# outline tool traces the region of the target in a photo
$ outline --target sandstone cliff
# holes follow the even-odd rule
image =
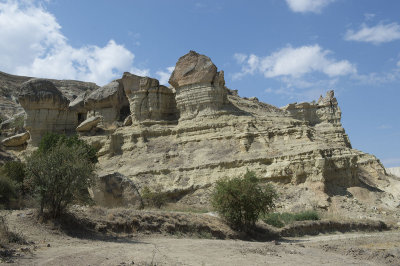
[[[52,110],[59,112],[65,108],[77,111],[104,115],[103,108],[113,108],[112,119],[116,120],[118,108],[110,102],[129,103],[129,113],[133,124],[115,124],[117,128],[104,128],[103,133],[81,136],[98,149],[99,161],[98,172],[101,177],[117,172],[130,179],[140,189],[146,186],[153,188],[162,188],[173,200],[192,205],[208,205],[209,194],[215,182],[222,178],[242,175],[249,169],[255,172],[265,182],[273,182],[280,193],[280,207],[292,209],[318,207],[328,209],[335,205],[337,196],[365,195],[376,204],[394,208],[400,197],[400,181],[391,179],[377,158],[352,148],[348,137],[341,124],[341,111],[332,90],[316,102],[292,104],[279,108],[260,102],[256,98],[248,99],[239,97],[235,92],[226,88],[223,74],[208,57],[192,51],[179,59],[170,79],[171,88],[161,86],[157,80],[125,73],[122,78],[93,93],[102,97],[83,95],[73,103],[66,104],[60,95],[47,101],[58,104]],[[97,100],[90,104],[92,98]],[[110,91],[114,93],[99,93]]]

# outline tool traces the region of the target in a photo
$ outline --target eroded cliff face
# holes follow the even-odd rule
[[[217,72],[217,68],[207,56],[199,54],[193,51],[191,51],[179,59],[173,72],[168,82],[176,89],[176,102],[180,115],[180,120],[191,119],[202,116],[207,116],[220,113],[225,105],[227,104],[227,90],[224,86],[225,84],[223,71]]]
[[[77,118],[74,113],[68,110],[69,100],[57,89],[53,83],[48,80],[42,79],[32,79],[22,84],[20,93],[18,98],[19,102],[26,112],[26,115],[24,127],[28,130],[33,143],[38,143],[43,135],[47,132],[67,133],[75,131],[75,129],[78,124]]]
[[[333,91],[329,91],[325,97],[321,97],[318,102],[294,104],[279,108],[260,102],[256,98],[248,99],[239,97],[236,92],[226,89],[222,71],[218,71],[209,58],[192,51],[179,59],[170,79],[171,89],[160,85],[157,80],[127,73],[112,87],[124,92],[121,97],[104,97],[99,97],[94,105],[89,104],[89,97],[85,95],[69,105],[69,109],[93,112],[104,116],[100,110],[116,99],[121,103],[129,102],[132,125],[111,127],[104,126],[101,134],[84,134],[80,136],[99,149],[98,176],[105,176],[118,172],[133,181],[139,192],[142,187],[159,188],[169,193],[172,199],[190,205],[209,205],[209,195],[216,181],[222,178],[243,175],[248,169],[256,172],[263,182],[273,182],[281,195],[280,201],[281,207],[294,209],[315,207],[330,208],[335,196],[366,190],[378,193],[381,201],[388,205],[399,200],[400,191],[393,184],[400,187],[400,182],[393,183],[376,157],[351,148],[350,141],[341,124],[341,113]],[[59,112],[68,105],[60,97],[49,102],[59,102],[50,109]]]
[[[133,123],[161,123],[171,121],[175,121],[178,119],[179,115],[176,107],[175,94],[172,89],[165,86],[160,85],[158,80],[147,77],[142,77],[125,72],[121,80],[130,104],[130,110]]]

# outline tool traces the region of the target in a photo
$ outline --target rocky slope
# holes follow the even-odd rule
[[[31,79],[31,77],[27,77],[8,74],[0,71],[0,111],[2,119],[7,119],[20,112],[24,110],[23,109],[18,102],[18,97],[22,83],[23,83]],[[77,81],[73,80],[56,80],[52,79],[54,80],[50,80],[67,98],[71,100],[75,98],[80,94],[85,91],[89,90],[91,91],[99,87],[96,84],[88,82]]]
[[[133,182],[139,191],[146,186],[167,192],[170,198],[184,204],[203,206],[209,204],[209,195],[215,182],[222,178],[243,175],[248,169],[256,172],[263,182],[273,182],[280,194],[279,206],[283,209],[331,208],[344,205],[340,201],[351,197],[366,201],[364,206],[394,209],[400,204],[400,181],[389,176],[378,159],[372,155],[353,149],[341,123],[341,112],[333,91],[329,91],[326,96],[313,103],[295,103],[279,108],[260,102],[255,98],[248,99],[239,97],[236,92],[225,87],[223,71],[219,71],[208,57],[192,51],[179,59],[170,79],[171,88],[160,86],[157,80],[126,73],[122,78],[77,99],[61,110],[75,119],[75,126],[81,117],[89,119],[81,124],[97,121],[84,132],[80,131],[81,137],[99,149],[99,159],[98,172],[101,177],[118,172]],[[54,120],[43,120],[40,115],[34,115],[36,123],[31,124],[30,131],[44,133],[42,123],[50,123]],[[364,210],[354,203],[348,212]],[[38,109],[47,109],[45,100],[40,100]],[[60,98],[59,93],[54,91],[53,99]],[[39,94],[48,87],[35,90]],[[28,99],[30,103],[35,102],[35,96]],[[121,196],[124,191],[115,193]],[[130,110],[123,109],[129,105]]]

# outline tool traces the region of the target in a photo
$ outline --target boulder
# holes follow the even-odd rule
[[[113,172],[115,173],[100,176],[91,190],[91,195],[96,204],[101,206],[108,207],[129,207],[139,209],[143,207],[142,199],[136,186],[133,181],[132,181],[123,175],[117,172]]]
[[[99,115],[102,116],[102,122],[103,126],[108,127],[112,125],[117,121],[123,121],[130,111],[126,112],[125,110],[129,110],[129,103],[127,98],[125,94],[123,86],[120,80],[114,80],[108,84],[90,93],[85,99],[84,103],[84,107],[89,111],[87,116],[95,116]]]
[[[101,116],[95,116],[87,119],[77,126],[76,131],[81,132],[86,132],[90,131],[100,123],[102,118]]]
[[[26,144],[30,137],[30,134],[27,132],[19,134],[18,134],[8,138],[4,139],[1,143],[6,147],[15,147],[20,146]]]
[[[204,55],[199,54],[194,51],[190,51],[189,53],[179,58],[175,68],[168,82],[175,88],[180,87],[187,85],[200,83],[211,84],[217,74],[217,67],[213,63],[210,58]]]

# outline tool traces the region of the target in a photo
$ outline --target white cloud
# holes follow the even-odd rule
[[[376,15],[372,13],[366,13],[364,14],[365,20],[368,20],[366,21],[371,20],[376,16]]]
[[[320,13],[324,7],[325,7],[329,4],[335,1],[336,0],[286,0],[286,2],[291,10],[294,12],[305,13],[309,12],[316,13]]]
[[[164,85],[168,85],[168,82],[171,75],[175,68],[174,66],[171,66],[166,68],[166,71],[162,71],[162,70],[156,72],[156,76],[157,75],[159,76],[159,80],[160,84]]]
[[[381,43],[389,42],[400,39],[400,25],[396,23],[384,24],[380,23],[377,25],[369,28],[366,24],[362,24],[360,29],[357,31],[352,30],[348,30],[345,35],[345,40],[350,41],[369,42],[377,45]]]
[[[68,39],[61,33],[61,27],[53,15],[31,1],[6,1],[0,3],[0,59],[0,70],[14,74],[59,79],[75,79],[95,82],[102,85],[119,76],[126,70],[138,74],[147,74],[149,70],[142,70],[133,66],[134,54],[123,46],[111,40],[103,47],[92,45],[76,48],[68,44]]]
[[[400,61],[398,61],[397,64],[398,67],[400,67]]]
[[[266,78],[285,77],[299,78],[309,73],[318,72],[322,73],[330,77],[334,77],[352,74],[356,73],[356,67],[347,60],[338,61],[330,57],[331,52],[328,50],[324,50],[318,45],[311,46],[305,46],[294,48],[290,46],[284,48],[266,57],[262,57],[252,54],[248,56],[245,55],[235,56],[238,63],[242,65],[242,69],[241,72],[234,74],[233,78],[238,79],[249,74],[262,73]]]

